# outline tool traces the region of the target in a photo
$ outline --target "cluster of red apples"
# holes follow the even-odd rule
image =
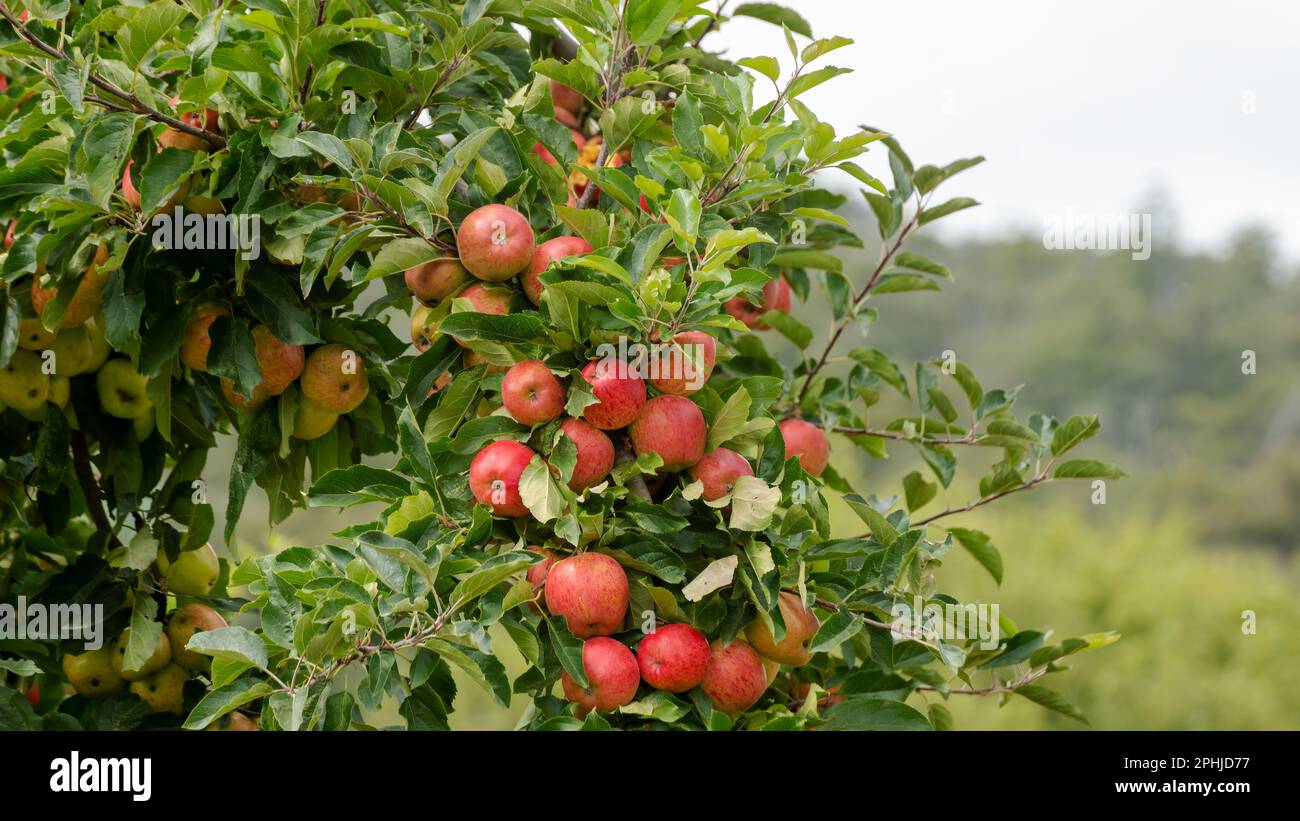
[[[546,558],[531,568],[527,577],[536,591],[540,588],[547,612],[565,619],[571,633],[583,640],[582,661],[589,686],[584,688],[566,671],[561,675],[564,698],[577,704],[580,713],[610,711],[633,702],[642,682],[656,690],[680,694],[699,686],[718,710],[734,715],[752,707],[776,677],[781,665],[801,666],[812,659],[810,644],[821,626],[816,616],[796,592],[782,591],[779,606],[786,633],[779,642],[762,619],[755,619],[743,630],[744,636],[710,642],[699,630],[686,623],[665,624],[642,636],[634,651],[611,635],[621,631],[628,608],[628,581],[622,566],[608,555],[588,551],[561,559],[549,549],[533,547]]]

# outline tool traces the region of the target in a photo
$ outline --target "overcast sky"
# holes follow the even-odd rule
[[[1159,187],[1177,213],[1180,238],[1200,249],[1218,250],[1235,227],[1256,220],[1274,229],[1290,263],[1300,258],[1300,3],[1261,0],[1145,2],[1138,0],[996,0],[984,4],[962,0],[785,0],[808,19],[816,36],[844,35],[857,42],[821,60],[856,71],[807,93],[802,99],[842,135],[863,122],[893,132],[918,165],[983,153],[989,161],[948,184],[946,194],[974,196],[982,206],[945,220],[947,231],[984,233],[1009,224],[1042,233],[1048,215],[1126,213],[1136,210]],[[708,42],[734,58],[766,53],[790,63],[780,29],[737,17]],[[884,167],[867,162],[874,174]]]

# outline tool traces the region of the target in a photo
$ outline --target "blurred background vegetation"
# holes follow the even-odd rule
[[[1300,558],[1300,278],[1279,261],[1271,235],[1246,227],[1218,254],[1184,252],[1169,208],[1153,203],[1155,242],[1150,260],[1134,261],[1127,252],[1045,251],[1040,235],[1027,234],[956,245],[922,238],[910,248],[947,265],[957,279],[942,292],[887,295],[875,300],[881,316],[864,340],[904,365],[952,350],[990,388],[1023,386],[1017,408],[1057,415],[1100,413],[1103,430],[1086,455],[1121,464],[1131,477],[1108,485],[1105,505],[1092,504],[1090,482],[1063,482],[1020,494],[961,518],[960,524],[990,533],[1007,566],[1000,588],[966,553],[956,549],[940,572],[940,588],[969,601],[996,602],[1021,628],[1052,626],[1058,638],[1111,629],[1124,634],[1119,644],[1082,656],[1072,671],[1047,682],[1080,707],[1097,728],[1221,729],[1300,728]],[[230,552],[235,558],[296,544],[316,544],[367,511],[299,512],[271,531],[266,524],[265,496],[253,494]],[[902,475],[924,467],[908,446],[895,446],[888,461],[875,461],[844,438],[833,437],[833,464],[857,489],[883,497],[900,493]],[[960,728],[1078,728],[1076,723],[1018,698],[1002,707],[990,699],[954,696],[948,702]],[[462,681],[453,727],[510,728],[525,704],[501,712],[472,682]],[[947,497],[956,505],[975,498],[975,484],[994,454],[962,452],[959,473]],[[207,476],[220,517],[231,449],[213,454]],[[817,290],[795,313],[820,334],[828,323],[829,312]],[[846,260],[846,274],[859,283],[875,261],[873,248]],[[841,506],[834,513],[839,536],[863,530],[855,515]],[[523,669],[511,642],[496,642],[511,673]],[[859,227],[873,223],[850,199],[845,210]],[[1243,351],[1255,352],[1257,374],[1242,374]],[[1257,634],[1243,633],[1243,611],[1255,612]],[[799,353],[785,341],[772,344],[794,363]],[[943,494],[926,511],[943,509]],[[863,341],[845,339],[843,352]]]

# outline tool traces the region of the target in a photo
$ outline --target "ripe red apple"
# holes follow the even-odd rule
[[[17,222],[18,221],[14,220],[9,222],[4,235],[3,246],[5,250],[11,249],[16,240],[15,234]]]
[[[121,185],[122,194],[123,198],[132,209],[138,211],[141,206],[141,196],[139,191],[135,186],[131,178],[131,169],[133,164],[133,160],[129,159],[124,169]]]
[[[582,126],[577,115],[567,110],[557,108],[554,111],[554,116],[557,121],[571,129],[576,131]]]
[[[710,376],[716,361],[716,339],[703,331],[694,330],[679,333],[669,341],[660,345],[657,367],[658,376],[650,380],[650,384],[662,393],[687,397],[699,390]]]
[[[407,270],[404,274],[405,283],[415,298],[426,305],[434,305],[456,292],[470,279],[468,272],[458,259],[449,257],[434,260]]]
[[[535,142],[531,150],[535,154],[540,157],[543,161],[550,165],[558,165],[559,163],[552,153],[540,142]],[[585,145],[586,139],[581,133],[571,126],[570,131],[572,139],[577,149],[581,151]]]
[[[764,286],[762,293],[762,301],[757,305],[739,296],[728,300],[724,307],[727,313],[738,319],[752,330],[765,330],[769,327],[759,319],[766,311],[775,310],[789,313],[792,303],[792,293],[789,283],[782,275]]]
[[[510,305],[511,293],[507,288],[490,286],[480,282],[476,282],[460,293],[457,297],[469,300],[474,310],[480,313],[499,315],[504,315],[510,312]]]
[[[533,594],[537,596],[545,581],[550,569],[558,558],[554,551],[536,545],[527,547],[528,552],[536,553],[544,557],[543,561],[529,567],[526,577],[532,588]]]
[[[580,237],[562,236],[544,242],[537,246],[527,270],[520,278],[523,289],[529,300],[535,305],[539,305],[544,286],[539,277],[543,273],[553,260],[561,259],[565,257],[589,253],[593,250],[592,246]]]
[[[566,670],[562,672],[562,688],[566,699],[579,705],[583,715],[593,709],[599,712],[606,712],[629,703],[634,699],[640,682],[640,675],[636,658],[626,646],[616,640],[602,636],[589,639],[584,642],[582,656],[584,669],[591,689],[582,689]]]
[[[491,505],[497,516],[514,517],[525,515],[528,511],[520,496],[519,487],[520,476],[535,454],[533,450],[522,444],[511,440],[502,440],[488,445],[475,456],[471,463],[469,474],[469,483],[477,502]]]
[[[566,395],[564,387],[546,365],[541,360],[531,359],[517,363],[508,370],[503,379],[501,389],[503,403],[507,411],[518,423],[531,426],[550,421],[559,417],[564,409]]]
[[[820,476],[828,464],[829,458],[829,444],[824,433],[819,427],[801,419],[790,419],[781,423],[779,427],[786,445],[786,459],[798,456],[801,465],[806,472],[814,476]]]
[[[550,80],[550,91],[554,109],[566,111],[576,116],[583,108],[585,101],[581,93],[569,86],[554,80]]]
[[[631,367],[624,361],[611,359],[601,359],[588,362],[581,374],[591,385],[592,392],[598,401],[586,407],[583,412],[584,418],[599,429],[613,430],[625,427],[635,419],[646,402],[646,391],[645,382],[633,373]]]
[[[678,623],[659,627],[644,637],[637,648],[637,658],[643,680],[653,688],[676,693],[686,692],[702,682],[710,657],[710,648],[707,638],[690,624]]]
[[[528,220],[516,209],[500,204],[489,204],[474,210],[462,221],[457,234],[457,246],[461,262],[468,271],[480,279],[488,281],[503,281],[509,279],[525,269],[531,260],[535,247],[535,237]]]
[[[661,472],[677,472],[694,466],[703,456],[708,433],[707,424],[699,407],[688,398],[670,395],[661,395],[649,399],[628,429],[633,447],[637,454],[656,453],[664,460]]]
[[[759,654],[773,661],[797,667],[806,664],[814,656],[808,646],[821,626],[811,608],[807,607],[796,593],[782,590],[777,603],[787,630],[785,636],[780,642],[776,642],[771,631],[763,621],[757,618],[746,627],[745,636]]]
[[[715,641],[711,646],[710,659],[700,686],[716,708],[724,712],[733,714],[745,711],[756,703],[768,686],[767,675],[762,659],[750,645],[739,639],[734,639],[729,643]]]
[[[743,456],[727,448],[718,448],[703,456],[691,469],[691,479],[701,481],[703,485],[702,496],[704,500],[711,501],[721,498],[731,493],[739,477],[754,475],[752,467]]]
[[[571,632],[579,638],[608,635],[620,630],[628,605],[628,580],[622,566],[608,555],[592,552],[585,552],[555,562],[548,572],[544,591],[547,608],[553,614],[564,617]]]
[[[573,442],[577,450],[577,460],[568,484],[571,490],[580,492],[601,482],[608,476],[615,462],[615,451],[612,441],[604,432],[582,419],[568,418],[561,425],[562,434]]]

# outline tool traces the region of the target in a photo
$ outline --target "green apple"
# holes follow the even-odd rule
[[[45,403],[48,397],[50,385],[49,376],[43,371],[41,356],[28,350],[19,349],[14,352],[9,362],[0,372],[0,402],[19,411],[35,411]]]
[[[133,364],[126,358],[117,358],[107,361],[96,373],[96,384],[101,406],[107,414],[124,419],[135,419],[152,408],[152,402],[148,397],[146,391],[148,379],[137,371]]]
[[[54,356],[55,375],[68,377],[83,373],[91,362],[95,354],[90,335],[84,325],[61,330],[57,333],[50,348]]]
[[[86,322],[84,326],[86,329],[92,346],[93,354],[83,373],[95,372],[107,361],[112,351],[106,339],[104,328],[104,320],[101,314],[97,314]]]
[[[130,685],[130,690],[149,706],[149,713],[171,712],[179,714],[183,713],[183,688],[189,677],[189,673],[176,664],[167,664],[161,669],[149,676]]]
[[[161,561],[167,566],[159,565],[164,572],[168,591],[174,594],[192,596],[203,596],[208,594],[216,584],[220,570],[219,562],[216,553],[208,543],[199,548],[180,553],[174,562],[167,563],[164,556]]]
[[[154,430],[156,425],[154,409],[150,407],[151,408],[139,416],[135,417],[133,421],[134,429],[136,436],[138,442],[142,442],[150,436]]]
[[[173,662],[188,670],[201,671],[208,669],[210,657],[197,652],[185,649],[190,639],[197,633],[215,630],[229,626],[217,610],[202,604],[190,603],[177,609],[169,619],[166,630],[171,645]]]
[[[70,396],[70,378],[66,376],[55,376],[50,379],[49,389],[47,398],[49,402],[61,408],[66,408],[68,400]]]
[[[114,650],[110,647],[102,647],[79,654],[67,654],[63,657],[62,666],[64,673],[77,693],[85,698],[105,698],[120,692],[125,688],[125,681],[113,668],[112,662]]]

